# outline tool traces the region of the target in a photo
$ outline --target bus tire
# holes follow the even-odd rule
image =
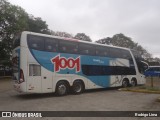
[[[62,96],[66,95],[69,89],[69,86],[67,82],[65,81],[59,81],[56,86],[56,92],[55,90],[56,95],[61,96]]]
[[[136,79],[132,79],[131,82],[131,86],[134,87],[137,85],[137,80]]]
[[[78,80],[74,81],[74,82],[72,86],[72,90],[73,94],[81,94],[84,90],[84,83],[82,81]]]
[[[129,81],[126,79],[125,78],[122,82],[122,87],[125,88],[129,86]]]

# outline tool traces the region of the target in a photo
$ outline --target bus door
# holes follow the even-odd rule
[[[52,92],[53,90],[52,91],[53,86],[52,81],[53,83],[53,72],[52,72],[48,70],[43,67],[41,67],[41,71],[42,75],[41,74],[42,80],[42,93]]]
[[[41,66],[40,65],[31,63],[30,65],[29,63],[29,72],[27,82],[27,91],[30,92],[41,93],[42,92],[41,89]]]

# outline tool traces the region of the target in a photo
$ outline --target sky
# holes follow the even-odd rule
[[[71,33],[72,35],[76,35],[76,33],[84,33],[90,37],[94,41],[107,37],[111,37],[116,34],[122,33],[126,36],[130,37],[135,42],[141,45],[149,52],[155,57],[160,57],[160,0],[7,0],[12,4],[20,6],[29,14],[31,14],[36,17],[41,17],[48,25],[49,29],[56,31]]]

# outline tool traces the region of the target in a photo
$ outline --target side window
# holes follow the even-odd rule
[[[41,66],[39,65],[33,64],[29,64],[29,76],[41,76]]]
[[[80,43],[79,46],[79,54],[88,55],[95,55],[95,46],[87,44]]]
[[[78,43],[70,41],[62,41],[62,39],[59,43],[59,49],[61,52],[68,53],[77,54],[78,52]]]
[[[51,52],[57,52],[58,50],[58,43],[56,39],[52,38],[45,38],[45,50]]]
[[[83,74],[90,76],[92,76],[97,75],[95,76],[102,75],[100,76],[105,75],[135,75],[136,73],[135,69],[129,68],[130,67],[120,66],[107,66],[91,65],[82,65],[82,70]]]
[[[159,71],[159,68],[158,67],[154,67],[154,71]]]
[[[116,48],[110,48],[110,56],[112,57],[121,58],[121,53],[120,49]]]
[[[39,50],[44,50],[44,37],[33,35],[27,35],[27,40],[29,48]]]
[[[132,59],[130,52],[127,50],[120,50],[121,54],[121,58],[128,59]]]
[[[109,49],[110,48],[106,47],[97,46],[96,49],[96,55],[99,56],[108,56],[109,54]]]
[[[18,36],[14,39],[13,44],[13,48],[15,48],[19,46],[20,46],[20,37],[22,36]]]
[[[103,66],[93,65],[82,65],[82,70],[83,74],[90,76],[99,75],[103,75],[103,71],[101,70],[103,70]]]
[[[146,71],[154,71],[154,68],[150,68]]]

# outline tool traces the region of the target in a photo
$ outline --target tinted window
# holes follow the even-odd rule
[[[160,71],[160,68],[158,67],[153,68],[156,70],[154,71]]]
[[[39,65],[33,64],[29,64],[29,76],[41,76],[41,66]]]
[[[110,48],[110,56],[112,57],[121,58],[121,53],[120,49],[114,48]]]
[[[13,49],[19,46],[20,46],[20,36],[19,36],[15,37],[15,38],[13,42]]]
[[[133,54],[133,55],[135,58],[136,59],[142,59],[142,58],[138,51],[132,50],[131,50]]]
[[[120,66],[107,66],[91,65],[82,65],[82,70],[83,74],[90,76],[98,75],[102,76],[100,75],[135,75],[136,73],[135,69],[130,67]]]
[[[108,56],[109,54],[109,48],[108,47],[98,46],[96,48],[96,55],[99,56]]]
[[[160,68],[158,67],[152,67],[147,70],[148,71],[160,71]]]
[[[74,53],[74,54],[78,53],[78,43],[69,41],[60,41],[59,44],[59,49],[61,52],[68,53]]]
[[[160,71],[160,67],[157,67],[157,71]]]
[[[127,50],[122,50],[124,49],[120,50],[121,54],[121,58],[128,59],[132,59],[130,52]]]
[[[85,44],[81,43],[80,45],[79,43],[79,52],[80,54],[89,55],[95,55],[95,46],[87,44]]]
[[[53,52],[57,52],[58,50],[58,43],[56,39],[52,38],[45,38],[45,50],[48,51]]]
[[[33,35],[29,35],[27,36],[28,44],[29,48],[39,50],[44,50],[44,37]]]

